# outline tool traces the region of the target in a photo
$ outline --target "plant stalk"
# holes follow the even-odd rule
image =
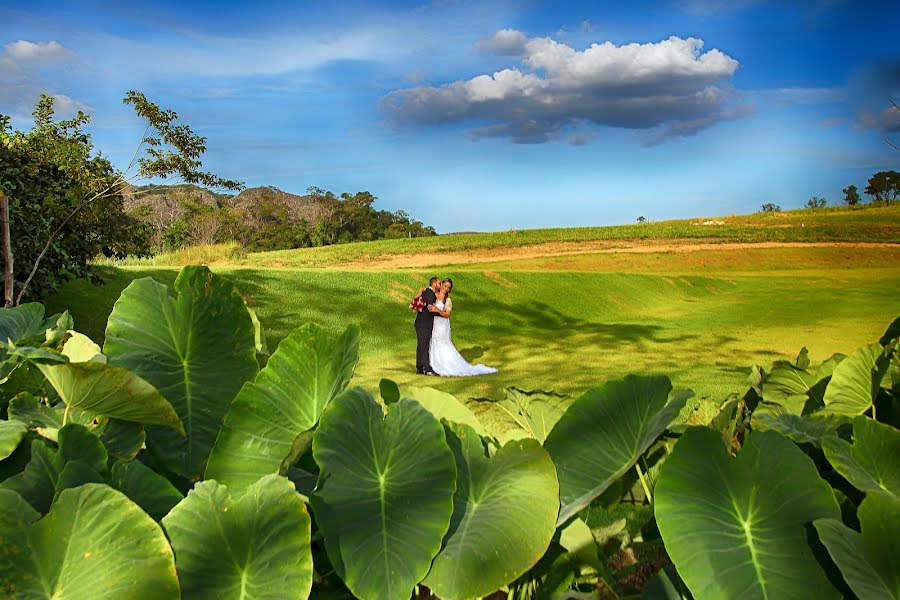
[[[13,304],[14,287],[13,272],[13,256],[11,248],[11,244],[9,220],[9,198],[0,190],[0,251],[3,257],[4,303],[4,307],[9,309]]]
[[[639,479],[648,502],[648,503],[652,504],[653,501],[652,496],[646,481],[643,473],[638,463],[636,461],[635,466]]]

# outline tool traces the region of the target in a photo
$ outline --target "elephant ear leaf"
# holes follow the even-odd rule
[[[445,440],[444,429],[434,416],[414,400],[403,399],[391,405],[386,418],[380,405],[367,393],[354,388],[335,398],[324,412],[313,440],[313,455],[320,468],[318,486],[309,498],[317,524],[324,535],[327,553],[338,574],[356,597],[380,600],[407,600],[416,584],[426,576],[450,524],[456,479],[455,459]]]
[[[819,411],[825,414],[845,415],[852,417],[859,415],[870,409],[877,396],[882,379],[889,368],[893,347],[886,348],[880,344],[876,343],[861,348],[842,361],[835,367],[830,381],[824,395],[825,406]]]
[[[826,457],[837,472],[858,489],[865,492],[886,492],[900,502],[900,432],[889,425],[880,423],[864,416],[858,416],[853,421],[853,445],[835,436],[825,437],[822,446]]]
[[[873,492],[868,494],[859,507],[858,514],[861,530],[860,534],[847,527],[839,519],[818,519],[814,524],[824,545],[839,568],[846,582],[859,598],[893,600],[900,594],[900,554],[896,549],[896,542],[900,537],[900,500],[884,492]]]
[[[0,489],[0,521],[4,538],[0,548],[0,588],[24,598],[85,598],[111,600],[128,596],[136,598],[178,598],[180,594],[173,553],[160,527],[123,494],[105,485],[92,483],[63,491],[48,514],[42,519],[16,493]]]
[[[667,377],[630,375],[621,380],[608,382],[605,386],[590,390],[574,402],[551,430],[544,444],[557,468],[560,486],[560,513],[557,526],[564,524],[604,491],[633,465],[678,414],[690,396],[691,392],[677,393],[670,401],[671,383]]]
[[[245,382],[254,378],[258,371],[255,328],[246,305],[233,284],[225,278],[212,274],[206,267],[184,267],[175,282],[175,297],[171,296],[167,287],[149,278],[134,280],[122,293],[109,318],[104,348],[109,364],[129,369],[154,386],[171,403],[184,426],[185,434],[152,426],[147,428],[147,446],[170,471],[194,480],[202,474],[225,415],[233,399]]]
[[[323,328],[313,324],[304,324],[281,342],[255,380],[246,384],[234,400],[211,454],[205,477],[217,480],[233,488],[249,485],[265,475],[281,472],[283,461],[292,454],[292,447],[299,436],[315,426],[328,403],[345,388],[352,376],[359,354],[359,326],[350,326],[340,338],[331,337]]]
[[[447,425],[447,441],[455,455],[457,467],[457,489],[454,496],[454,508],[449,530],[444,539],[443,548],[434,560],[430,573],[423,583],[440,598],[461,599],[486,596],[513,581],[537,563],[545,553],[555,532],[559,501],[558,487],[555,468],[546,451],[534,440],[511,441],[498,450],[494,457],[488,458],[480,436],[469,425]]]
[[[0,422],[0,460],[7,458],[18,446],[27,433],[28,429],[25,423],[15,420],[5,420]]]
[[[201,481],[162,521],[177,556],[176,566],[185,598],[197,598],[213,600],[248,600],[277,598],[306,599],[311,589],[313,572],[310,545],[310,519],[304,503],[290,481],[277,475],[269,475],[235,493],[215,481]]]
[[[840,598],[809,548],[805,525],[816,518],[840,519],[840,511],[830,486],[820,478],[813,462],[795,444],[773,431],[752,432],[736,459],[730,456],[717,432],[703,427],[692,427],[681,437],[662,469],[655,491],[655,517],[668,554],[694,597],[713,600],[743,597],[776,598]]]

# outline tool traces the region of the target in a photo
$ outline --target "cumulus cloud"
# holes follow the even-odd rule
[[[79,110],[91,110],[86,104],[63,94],[52,94],[52,85],[44,81],[42,74],[44,69],[50,69],[76,58],[75,54],[56,41],[36,42],[19,40],[6,44],[0,54],[0,107],[4,111],[20,117],[29,114],[40,94],[45,93],[52,95],[55,100],[55,108],[58,114],[63,115],[73,114]]]
[[[504,55],[519,56],[523,54],[528,40],[524,33],[513,29],[500,29],[493,36],[479,43],[479,47],[484,50]]]
[[[900,127],[900,111],[892,105],[882,110],[878,115],[868,111],[861,111],[857,116],[857,125],[865,129],[872,129],[877,130],[883,133],[890,133],[897,132]]]
[[[26,62],[30,62],[61,59],[71,57],[71,52],[59,43],[55,41],[41,42],[32,42],[24,40],[19,40],[5,45],[4,54],[13,61],[19,64]]]
[[[382,98],[380,108],[396,126],[435,125],[470,122],[482,124],[469,133],[471,138],[506,137],[517,143],[539,143],[556,139],[579,123],[633,129],[665,128],[676,136],[693,134],[723,119],[736,118],[730,83],[730,79],[739,67],[738,61],[716,49],[704,52],[702,39],[673,37],[656,43],[617,45],[607,42],[579,50],[545,37],[528,39],[514,30],[501,30],[491,38],[491,47],[511,53],[521,39],[520,64],[491,74],[485,74],[439,86],[421,86],[393,91]]]

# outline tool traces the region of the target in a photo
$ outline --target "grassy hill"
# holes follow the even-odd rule
[[[666,253],[696,250],[699,244],[708,250],[726,249],[735,244],[754,244],[755,249],[782,247],[788,244],[814,245],[861,244],[900,245],[900,204],[883,206],[842,207],[666,221],[620,226],[519,230],[491,233],[447,234],[435,237],[374,241],[312,248],[244,254],[232,245],[209,247],[119,263],[125,266],[176,266],[190,262],[234,266],[288,268],[327,267],[350,268],[414,268],[438,265],[477,265],[502,261],[582,254],[629,254]]]
[[[555,390],[571,394],[631,372],[664,373],[701,396],[721,401],[728,393],[746,391],[750,366],[793,357],[805,345],[814,361],[876,341],[898,313],[896,290],[900,287],[900,206],[859,209],[834,209],[656,223],[619,227],[542,230],[441,236],[433,240],[418,239],[354,244],[241,256],[236,248],[193,249],[166,258],[174,265],[202,261],[233,280],[260,316],[270,350],[296,326],[314,320],[338,334],[350,323],[362,324],[362,359],[353,383],[374,391],[383,376],[405,384],[429,384],[464,398],[501,397],[506,386]],[[468,360],[499,367],[499,374],[467,379],[419,378],[413,372],[415,340],[409,298],[433,274],[454,278],[453,341]],[[80,280],[67,285],[51,304],[51,310],[72,309],[78,328],[101,342],[106,319],[120,291],[134,278],[150,276],[171,285],[178,269],[156,265],[106,269],[106,286],[94,286]]]

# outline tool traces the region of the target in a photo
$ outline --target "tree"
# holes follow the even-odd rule
[[[0,140],[7,153],[2,164],[16,164],[27,167],[28,175],[22,178],[21,168],[6,168],[0,176],[0,202],[13,201],[18,209],[41,212],[46,224],[35,232],[25,231],[23,235],[32,237],[40,245],[42,239],[46,239],[40,251],[15,251],[31,267],[15,298],[15,303],[20,304],[35,276],[44,284],[52,286],[60,269],[41,270],[48,253],[60,254],[62,268],[86,266],[85,254],[98,240],[79,241],[85,232],[76,227],[80,218],[92,212],[87,208],[99,208],[101,219],[111,202],[121,211],[122,190],[136,180],[177,178],[183,181],[219,188],[240,189],[243,184],[200,171],[200,158],[206,149],[206,138],[195,134],[188,125],[177,123],[177,114],[171,110],[163,110],[139,92],[129,91],[123,100],[146,122],[146,129],[125,171],[116,171],[107,160],[93,153],[93,146],[84,129],[91,119],[80,110],[74,119],[54,121],[53,99],[42,94],[34,113],[35,125],[31,132],[10,132],[8,117],[0,118]],[[11,248],[4,256],[6,269],[12,270],[13,252]],[[12,292],[8,286],[4,292],[7,305],[11,304]],[[5,226],[16,220],[12,213]]]
[[[825,207],[827,203],[826,199],[821,197],[813,196],[808,200],[806,204],[806,208],[812,209],[816,209]]]
[[[645,223],[647,219],[643,216],[640,216],[637,218],[637,222],[640,223]]]
[[[863,192],[872,197],[875,201],[893,202],[900,198],[900,173],[892,170],[890,171],[883,171],[875,173],[868,181],[868,185]]]
[[[779,212],[782,210],[780,206],[770,202],[762,205],[761,208],[761,212]]]
[[[861,199],[858,193],[857,185],[850,185],[843,189],[844,197],[844,201],[847,205],[854,206],[860,204]]]

